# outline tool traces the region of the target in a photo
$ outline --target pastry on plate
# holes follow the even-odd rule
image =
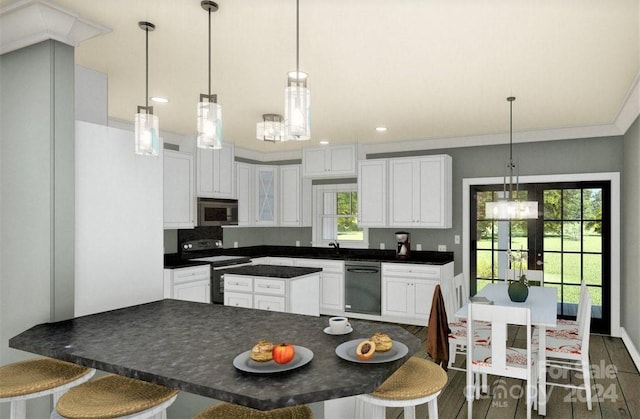
[[[252,348],[250,356],[251,359],[257,362],[267,362],[272,360],[273,343],[265,340],[261,340]]]
[[[364,340],[358,344],[356,348],[356,354],[359,359],[366,360],[372,358],[376,350],[376,345],[373,341],[369,340]]]
[[[375,350],[378,352],[384,352],[389,351],[392,347],[392,340],[386,333],[377,332],[369,339],[375,343]]]

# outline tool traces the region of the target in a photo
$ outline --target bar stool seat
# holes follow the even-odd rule
[[[67,418],[119,418],[138,419],[156,417],[166,417],[166,410],[175,400],[179,391],[159,385],[117,375],[106,375],[73,388],[63,395],[58,401],[52,418],[62,417]]]
[[[313,418],[311,410],[307,405],[301,405],[281,408],[265,411],[258,410],[230,403],[222,402],[210,407],[198,413],[193,419],[309,419]]]
[[[448,381],[447,373],[438,365],[431,361],[417,357],[411,357],[380,386],[373,393],[357,396],[359,401],[373,405],[373,412],[364,413],[364,406],[357,404],[356,416],[363,417],[385,419],[385,407],[404,407],[404,419],[415,419],[415,406],[428,402],[429,419],[438,418],[437,397]]]
[[[26,400],[44,396],[53,395],[55,405],[60,396],[70,388],[87,381],[95,374],[95,369],[88,368],[78,365],[50,358],[37,358],[6,365],[0,368],[0,402],[11,402],[10,415],[12,419],[26,418]]]

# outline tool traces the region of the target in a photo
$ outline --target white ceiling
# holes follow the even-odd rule
[[[312,114],[312,141],[278,144],[257,142],[254,127],[264,113],[283,113],[286,72],[295,69],[295,0],[217,0],[220,10],[212,15],[212,88],[223,108],[224,140],[260,153],[301,148],[327,138],[332,144],[357,142],[366,144],[416,140],[437,140],[498,134],[503,140],[509,121],[508,96],[514,95],[514,142],[518,132],[610,125],[615,122],[639,74],[639,0],[300,0],[300,70],[309,73]],[[54,0],[59,5],[113,30],[109,33],[86,41],[76,47],[76,63],[108,74],[109,117],[131,121],[138,105],[144,105],[144,59],[145,35],[136,22],[147,19],[158,27],[149,36],[149,95],[169,97],[168,104],[155,104],[161,129],[186,136],[195,134],[195,109],[200,93],[207,93],[207,13],[200,6],[200,0]],[[376,133],[377,125],[389,127],[387,133]]]

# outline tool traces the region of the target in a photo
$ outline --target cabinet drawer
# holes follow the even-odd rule
[[[192,281],[197,280],[209,279],[210,275],[210,265],[204,265],[202,266],[174,269],[173,274],[174,283],[188,282]]]
[[[285,312],[286,308],[285,303],[285,298],[276,296],[266,295],[254,295],[254,301],[253,308],[272,311]]]
[[[254,292],[262,294],[285,295],[285,281],[281,280],[274,279],[260,278],[254,278]]]
[[[253,298],[252,294],[239,293],[231,292],[225,292],[224,297],[224,305],[229,306],[241,307],[248,308],[252,308],[253,304]]]
[[[225,274],[224,279],[224,283],[225,295],[227,291],[237,291],[252,292],[253,279],[251,277],[230,275],[231,274]]]
[[[439,280],[440,276],[440,268],[425,265],[413,264],[389,263],[382,263],[382,276],[395,276],[407,278],[417,278]]]

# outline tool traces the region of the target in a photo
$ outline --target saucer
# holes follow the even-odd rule
[[[324,333],[331,335],[343,335],[351,333],[353,330],[353,328],[349,326],[350,327],[347,327],[345,331],[341,333],[336,333],[332,332],[330,327],[326,327],[324,330]]]

